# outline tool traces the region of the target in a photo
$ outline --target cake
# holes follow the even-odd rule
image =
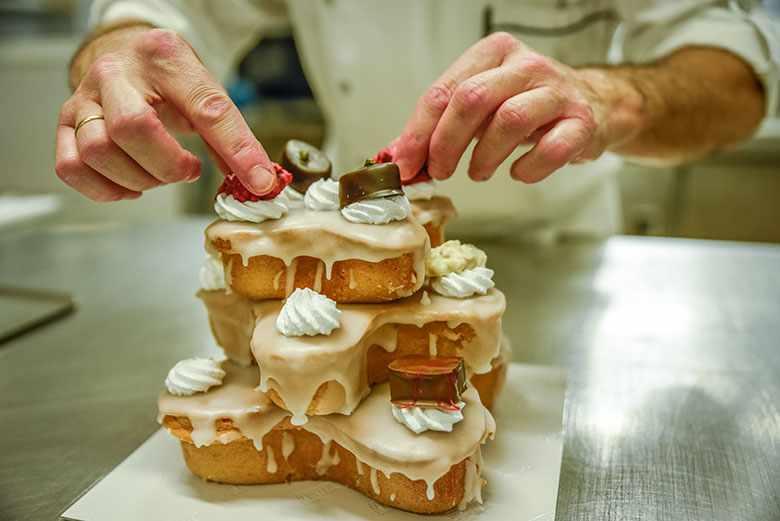
[[[481,445],[492,439],[496,426],[490,411],[504,382],[509,348],[500,326],[506,300],[494,284],[482,250],[444,238],[444,225],[456,214],[449,199],[435,195],[435,185],[423,172],[405,186],[386,150],[360,168],[333,178],[330,163],[321,151],[301,141],[291,141],[276,168],[279,183],[271,195],[261,198],[249,193],[230,175],[215,198],[215,210],[220,218],[205,229],[207,257],[201,270],[199,297],[204,304],[215,340],[224,352],[224,359],[186,359],[172,367],[159,400],[158,422],[180,441],[186,466],[197,476],[218,483],[256,485],[303,480],[330,480],[352,488],[385,505],[417,513],[443,513],[482,500]]]

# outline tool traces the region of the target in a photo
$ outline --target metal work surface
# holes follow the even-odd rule
[[[540,249],[503,244],[482,244],[510,303],[503,323],[514,344],[516,361],[568,365],[570,377],[565,417],[565,441],[557,520],[780,520],[780,247],[675,240],[614,238],[604,243],[575,243]],[[213,346],[204,311],[195,298],[205,219],[143,227],[52,228],[0,238],[0,284],[71,293],[79,309],[75,314],[0,346],[0,520],[52,520],[84,489],[118,463],[155,430],[156,397],[168,368],[179,359],[207,352]]]

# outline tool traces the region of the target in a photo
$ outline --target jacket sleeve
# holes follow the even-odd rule
[[[222,0],[218,2],[211,0],[95,0],[91,8],[89,24],[91,28],[101,25],[131,19],[145,21],[157,27],[175,30],[191,44],[205,64],[217,78],[223,81],[242,56],[256,44],[260,37],[288,31],[289,27],[285,4],[280,0]]]
[[[731,2],[727,1],[701,0],[650,1],[620,0],[619,7],[623,20],[616,42],[619,60],[640,63],[656,60],[686,46],[704,46],[725,49],[738,56],[751,66],[765,88],[767,105],[766,115],[777,115],[780,59],[780,23],[764,11],[756,1]]]

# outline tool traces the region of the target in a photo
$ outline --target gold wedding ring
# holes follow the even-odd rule
[[[99,120],[103,120],[105,116],[101,115],[93,115],[85,118],[76,124],[75,128],[74,135],[77,135],[78,131],[86,124],[93,121]]]

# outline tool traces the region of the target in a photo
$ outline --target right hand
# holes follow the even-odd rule
[[[143,27],[108,32],[89,44],[73,63],[78,64],[80,56],[93,54],[94,60],[83,65],[84,72],[73,95],[63,104],[59,118],[56,140],[56,173],[65,183],[96,202],[139,198],[143,191],[165,184],[183,181],[192,182],[200,177],[200,161],[177,142],[169,131],[195,131],[202,137],[223,173],[234,173],[247,188],[258,195],[264,195],[274,188],[276,180],[270,159],[225,91],[202,64],[191,47],[174,32]],[[105,117],[84,123],[76,135],[75,127],[86,118],[96,114]]]

